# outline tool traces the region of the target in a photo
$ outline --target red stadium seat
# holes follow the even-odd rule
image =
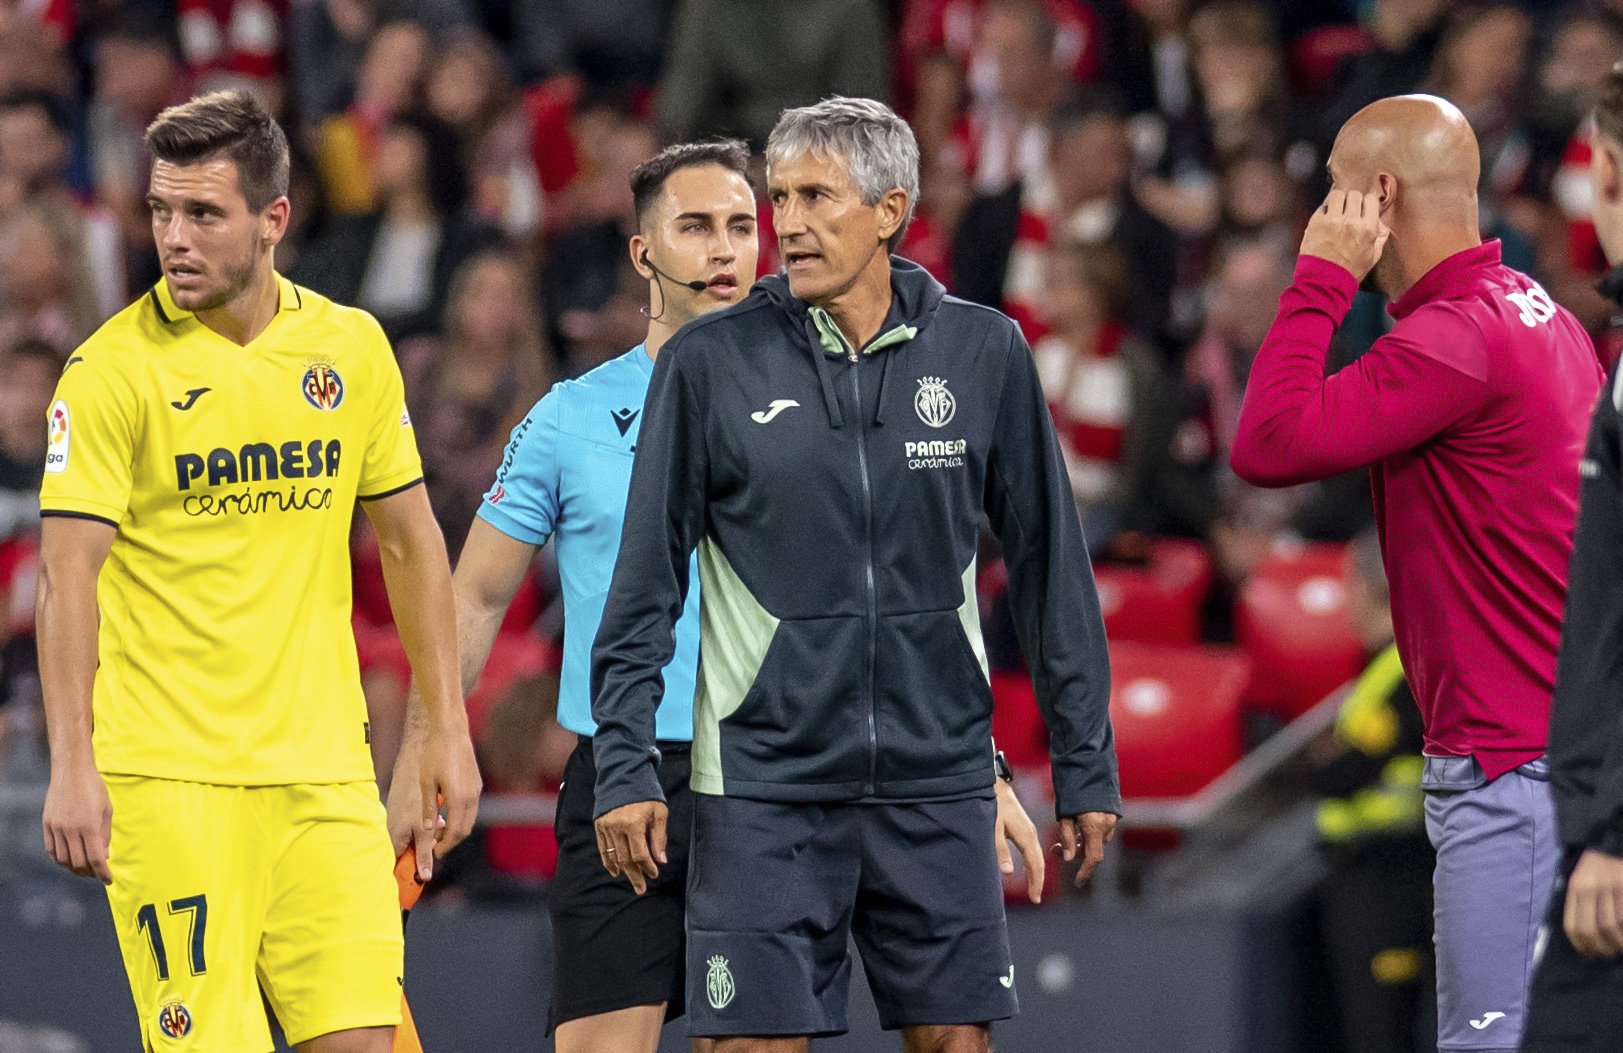
[[[0,639],[33,637],[35,629],[34,601],[38,567],[38,538],[28,532],[20,532],[0,542]]]
[[[1047,732],[1037,705],[1030,675],[1024,670],[994,671],[991,676],[991,687],[994,703],[992,725],[994,741],[1013,767],[1028,769],[1046,769],[1048,764]]]
[[[1180,798],[1196,793],[1241,758],[1243,751],[1241,700],[1250,675],[1250,661],[1236,649],[1216,647],[1179,647],[1121,642],[1111,646],[1112,690],[1109,710],[1115,731],[1123,796],[1129,798]]]
[[[1235,639],[1253,660],[1253,677],[1246,701],[1253,707],[1288,720],[1301,714],[1361,671],[1364,650],[1348,618],[1344,577],[1344,546],[1317,544],[1278,550],[1263,560],[1240,589],[1235,614]]]
[[[1149,563],[1142,567],[1103,563],[1093,568],[1109,640],[1177,644],[1193,644],[1199,640],[1202,605],[1212,580],[1212,564],[1204,546],[1194,540],[1158,539],[1151,543]]]

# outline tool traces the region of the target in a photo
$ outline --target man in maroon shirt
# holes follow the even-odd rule
[[[1518,1044],[1537,931],[1559,857],[1544,755],[1578,489],[1578,463],[1602,372],[1587,334],[1535,281],[1503,265],[1497,242],[1481,243],[1477,216],[1478,144],[1455,106],[1429,96],[1403,96],[1372,103],[1343,126],[1328,163],[1334,189],[1308,224],[1292,284],[1252,368],[1231,461],[1235,474],[1257,485],[1285,487],[1369,465],[1400,654],[1426,725],[1427,829],[1438,855],[1435,885],[1440,1049],[1512,1051]],[[1327,379],[1323,374],[1329,344],[1360,283],[1389,297],[1396,325],[1356,362]]]

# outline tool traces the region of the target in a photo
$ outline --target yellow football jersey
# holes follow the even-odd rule
[[[368,313],[334,303],[279,276],[280,310],[264,331],[245,347],[224,339],[174,304],[164,281],[108,322],[69,358],[51,408],[41,514],[94,517],[116,526],[115,538],[98,582],[100,663],[93,688],[94,750],[102,772],[234,785],[334,782],[373,778],[351,618],[351,568],[348,540],[357,499],[381,498],[418,482],[422,475],[398,367],[381,328]]]

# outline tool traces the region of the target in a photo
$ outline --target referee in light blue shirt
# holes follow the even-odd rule
[[[564,652],[557,716],[563,728],[589,739],[595,729],[590,707],[589,678],[591,649],[618,551],[632,461],[653,363],[648,344],[642,344],[577,379],[557,384],[515,429],[494,483],[479,509],[477,516],[501,535],[490,543],[502,548],[523,546],[524,560],[553,537],[565,605]],[[698,653],[698,600],[689,596],[676,631],[677,651],[662,675],[671,705],[660,710],[656,723],[656,739],[685,749],[692,736],[691,706]],[[582,742],[581,753],[590,761],[589,743]],[[492,613],[499,625],[506,606]]]
[[[601,866],[593,822],[595,774],[589,687],[590,655],[619,547],[631,470],[654,360],[667,340],[688,320],[743,299],[756,274],[758,250],[754,196],[746,175],[749,156],[742,142],[720,141],[672,146],[634,170],[630,181],[640,231],[628,243],[633,263],[651,285],[647,341],[579,378],[556,385],[514,430],[495,480],[471,528],[454,576],[463,686],[470,691],[488,657],[504,615],[538,548],[553,538],[565,602],[565,644],[557,713],[560,725],[582,737],[568,762],[557,808],[558,871],[549,896],[555,954],[549,1022],[559,1053],[606,1050],[653,1053],[664,1021],[683,1013],[684,899],[691,795],[688,789],[691,707],[698,656],[698,594],[690,594],[676,629],[675,655],[663,673],[668,700],[657,717],[660,781],[672,808],[668,860],[643,896]],[[421,749],[421,705],[413,696],[398,770],[408,773],[392,785],[388,809],[398,845],[408,838],[416,803],[414,752]]]

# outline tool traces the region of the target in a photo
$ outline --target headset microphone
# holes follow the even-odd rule
[[[696,292],[703,292],[709,284],[701,280],[682,281],[667,273],[651,263],[645,250],[641,257],[641,262],[657,275],[676,284],[682,285]]]

